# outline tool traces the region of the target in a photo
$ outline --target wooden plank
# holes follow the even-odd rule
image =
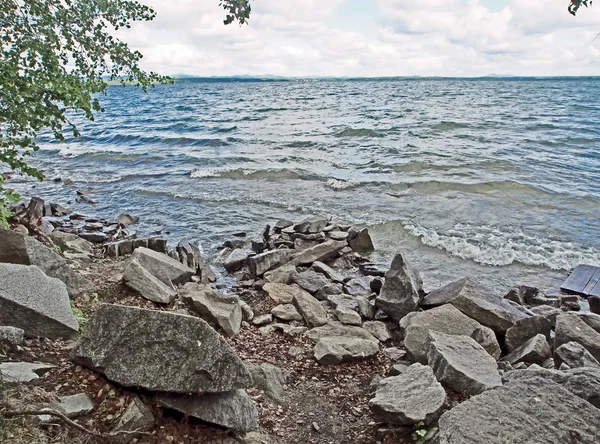
[[[587,265],[579,265],[564,282],[561,286],[562,290],[578,293],[582,293],[584,289],[590,281],[598,268],[593,266]]]
[[[591,293],[594,288],[600,281],[600,268],[598,268],[588,283],[584,288],[582,292],[587,295]]]

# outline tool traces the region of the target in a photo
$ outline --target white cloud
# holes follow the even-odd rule
[[[478,0],[376,0],[370,19],[375,22],[375,30],[363,28],[360,23],[354,28],[337,29],[334,14],[344,19],[345,8],[353,7],[347,0],[252,0],[253,9],[249,26],[223,25],[224,12],[215,0],[148,0],[149,4],[156,9],[158,15],[154,22],[135,24],[133,28],[120,34],[132,47],[140,50],[145,56],[143,62],[145,68],[168,74],[182,73],[199,75],[274,74],[296,76],[315,75],[364,76],[412,75],[485,75],[493,72],[526,75],[595,75],[600,58],[600,39],[591,42],[600,29],[599,6],[581,9],[577,17],[567,14],[568,1],[524,0],[506,0],[502,8],[491,11]]]

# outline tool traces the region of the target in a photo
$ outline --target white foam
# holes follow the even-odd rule
[[[339,179],[331,178],[327,180],[327,186],[335,190],[340,190],[349,189],[355,187],[358,183],[354,181],[348,181]]]
[[[215,169],[198,169],[191,171],[190,176],[192,178],[205,178],[216,177],[220,177],[221,173],[221,172]]]
[[[419,238],[426,245],[441,249],[456,257],[472,260],[481,264],[499,266],[509,265],[515,262],[519,262],[527,265],[544,266],[554,270],[569,270],[583,263],[600,263],[600,251],[590,247],[584,247],[575,243],[541,238],[520,232],[506,232],[494,227],[458,224],[446,233],[441,233],[406,221],[403,226],[411,234]]]

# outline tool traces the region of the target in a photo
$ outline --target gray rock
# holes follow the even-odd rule
[[[320,327],[314,328],[307,332],[307,336],[311,341],[316,342],[325,337],[351,337],[368,340],[378,343],[377,339],[363,328],[355,326],[348,326],[336,321],[329,321],[328,323]]]
[[[297,310],[293,304],[283,304],[275,307],[271,310],[271,314],[277,318],[288,321],[301,321],[304,319],[300,313]]]
[[[141,266],[147,270],[151,274],[167,285],[173,284],[176,285],[186,283],[194,274],[194,270],[169,257],[165,254],[146,248],[141,247],[136,249],[132,256],[132,260],[137,260]]]
[[[337,364],[342,362],[346,362],[362,360],[374,356],[379,352],[379,348],[376,342],[369,340],[352,337],[341,337],[324,337],[319,340],[315,346],[314,351],[314,356],[318,363],[322,365]]]
[[[282,219],[283,220],[279,220],[273,227],[276,232],[277,232],[289,227],[293,226],[294,224],[293,222],[288,220]]]
[[[67,289],[64,283],[57,279],[48,277],[37,267],[12,264],[0,264],[0,281],[3,285],[0,289],[0,325],[8,325],[23,329],[27,335],[51,338],[70,337],[77,333],[79,328],[78,322],[72,312]]]
[[[581,317],[574,313],[564,313],[557,316],[555,328],[555,348],[559,347],[563,344],[570,342],[577,342],[587,349],[596,360],[600,361],[600,334],[587,324]]]
[[[126,285],[136,291],[144,298],[157,303],[164,304],[169,304],[176,298],[177,293],[170,281],[168,285],[153,275],[140,264],[136,259],[131,259],[125,269],[123,275],[123,280]]]
[[[528,339],[524,344],[515,349],[503,359],[514,365],[519,362],[523,362],[533,364],[541,364],[547,359],[552,357],[552,351],[545,336],[542,334],[538,334],[532,338]]]
[[[552,300],[547,298],[545,294],[540,290],[538,288],[524,285],[520,285],[511,289],[504,297],[506,299],[514,302],[523,306],[539,306],[553,304]]]
[[[92,292],[96,290],[96,286],[86,278],[79,273],[66,266],[52,270],[46,272],[47,275],[58,279],[65,283],[69,296],[74,297],[80,296]]]
[[[280,331],[285,335],[291,337],[296,337],[301,335],[305,333],[309,328],[302,326],[295,326],[287,324],[281,323],[275,323],[270,326],[273,330]]]
[[[348,244],[344,241],[339,241],[329,240],[305,250],[296,257],[292,262],[295,265],[309,265],[317,261],[324,262],[337,256],[342,248],[343,248]]]
[[[0,326],[0,350],[4,345],[8,348],[13,349],[22,344],[24,339],[24,330],[20,328],[9,326]]]
[[[397,376],[402,374],[406,372],[409,367],[409,364],[399,363],[390,366],[390,369],[388,373],[388,376]],[[422,365],[417,363],[415,364],[412,365]]]
[[[502,351],[495,334],[489,327],[479,326],[469,336],[474,339],[496,360],[500,359]]]
[[[75,418],[84,415],[93,411],[95,407],[93,402],[87,394],[83,393],[73,395],[60,397],[59,401],[59,405],[61,409],[65,414],[68,418]]]
[[[460,404],[442,415],[439,421],[439,432],[437,444],[465,444],[482,443],[491,444],[524,443],[559,443],[596,444],[600,435],[600,411],[587,402],[580,399],[554,382],[536,378],[530,380],[512,382],[474,397]]]
[[[180,261],[200,277],[200,282],[206,284],[216,281],[216,276],[210,266],[206,262],[203,256],[202,247],[198,241],[189,241],[184,239],[179,242],[176,248]]]
[[[325,275],[329,279],[334,282],[339,283],[344,283],[344,277],[338,272],[332,268],[320,261],[317,261],[312,264],[312,268],[316,271],[321,273]]]
[[[398,321],[411,312],[417,310],[422,289],[422,281],[418,273],[411,268],[406,262],[401,253],[397,253],[392,262],[390,269],[386,274],[385,281],[380,293],[376,299],[376,305],[394,320]]]
[[[130,432],[136,431],[145,432],[152,430],[155,425],[155,419],[150,409],[137,397],[130,403],[113,430],[113,432],[125,431]],[[120,443],[127,443],[133,440],[138,435],[131,433],[133,434],[124,434],[114,439]]]
[[[366,298],[358,295],[355,299],[357,303],[358,309],[362,317],[369,320],[373,320],[375,316],[375,308],[373,304]]]
[[[108,241],[110,239],[109,238],[108,234],[101,232],[89,231],[85,231],[83,232],[79,232],[79,236],[85,240],[92,243],[96,244],[100,244]]]
[[[557,308],[546,305],[539,305],[541,306],[532,307],[531,310],[534,314],[534,315],[538,315],[543,317],[549,321],[553,326],[555,325],[557,316],[563,313],[563,311]]]
[[[188,306],[191,310],[207,321],[218,325],[226,335],[232,336],[238,333],[241,327],[242,317],[242,311],[239,300],[236,296],[225,296],[218,293],[209,286],[204,284],[188,283],[182,288],[181,298]]]
[[[398,348],[396,347],[389,347],[384,349],[384,351],[385,355],[389,358],[391,362],[397,362],[403,360],[406,356],[406,351]]]
[[[122,225],[125,227],[135,224],[139,223],[139,217],[134,215],[126,214],[120,214],[117,218],[117,223]]]
[[[256,326],[261,326],[265,325],[270,324],[273,322],[273,315],[269,313],[257,316],[253,319],[252,324]]]
[[[600,362],[593,357],[583,346],[576,342],[568,342],[555,349],[555,358],[560,366],[561,362],[565,364],[570,368],[589,367],[600,367]]]
[[[309,327],[316,327],[321,326],[327,323],[327,313],[324,307],[319,302],[319,301],[308,293],[302,290],[302,292],[297,292],[293,298],[293,302],[296,307],[305,320]]]
[[[243,250],[238,248],[233,250],[227,257],[224,261],[224,266],[227,271],[231,273],[243,267],[246,263],[248,259],[248,253]]]
[[[388,328],[386,324],[380,321],[365,321],[362,327],[370,333],[380,341],[385,342],[392,338],[391,337]]]
[[[254,317],[254,313],[251,307],[244,301],[239,300],[241,301],[239,302],[242,312],[242,317],[243,321],[247,321],[247,322],[251,321]]]
[[[315,293],[330,282],[324,275],[313,270],[308,270],[300,273],[296,273],[293,277],[293,281],[302,288],[313,294]]]
[[[510,328],[506,331],[505,341],[506,349],[510,352],[521,346],[530,339],[539,334],[543,334],[547,340],[550,340],[550,333],[553,324],[549,320],[542,316],[537,315],[516,321],[514,326]]]
[[[320,300],[328,300],[330,296],[335,295],[339,295],[343,294],[343,288],[342,284],[336,283],[328,283],[319,289],[315,295],[316,298]]]
[[[385,378],[378,385],[375,397],[369,401],[369,405],[376,421],[391,424],[403,426],[411,426],[421,421],[427,425],[434,423],[439,417],[446,402],[446,392],[434,375],[430,367],[416,363],[407,368],[401,375]]]
[[[264,280],[268,283],[273,283],[292,284],[293,278],[297,271],[295,265],[287,264],[270,271],[269,271],[264,274]]]
[[[505,373],[502,378],[504,382],[526,381],[533,380],[540,378],[553,381],[575,395],[587,401],[596,407],[600,409],[600,369],[595,367],[584,367],[565,370],[565,371],[543,368],[536,365],[533,365],[524,370],[516,370]]]
[[[349,246],[355,251],[360,252],[369,252],[374,251],[373,243],[367,228],[364,228],[360,230],[354,229],[351,228],[346,238]]]
[[[110,380],[128,387],[139,387],[154,391],[165,391],[182,393],[195,392],[219,392],[249,387],[252,382],[249,374],[233,350],[219,334],[200,318],[161,311],[105,304],[101,304],[88,322],[82,335],[71,355],[73,360],[103,374]]]
[[[248,362],[245,362],[246,367],[252,376],[255,387],[263,391],[266,397],[279,404],[285,404],[284,387],[286,376],[282,369],[271,364],[267,363],[256,364]]]
[[[350,325],[354,325],[361,326],[362,322],[361,316],[355,311],[352,309],[342,305],[340,305],[334,309],[334,314],[337,319],[343,324]]]
[[[435,331],[447,334],[458,335],[472,336],[476,330],[482,327],[478,322],[465,315],[449,303],[423,312],[412,313],[404,317],[400,323],[400,329],[404,337],[404,344],[409,355],[414,361],[427,364],[427,351],[428,335],[430,331]],[[500,348],[496,341],[494,348]],[[489,338],[486,336],[486,346]]]
[[[158,394],[156,397],[157,402],[164,406],[181,412],[189,416],[224,427],[241,432],[248,432],[254,430],[258,427],[258,413],[252,400],[244,390],[235,390],[227,392],[196,395],[176,394]]]
[[[270,270],[280,267],[290,261],[297,253],[292,249],[279,249],[265,252],[248,258],[248,263],[252,277],[258,277]]]
[[[4,383],[20,383],[29,382],[38,379],[42,375],[55,367],[54,365],[37,363],[17,362],[5,362],[0,364],[0,374],[1,378]]]
[[[429,335],[430,341],[427,354],[428,362],[440,382],[461,393],[465,393],[472,396],[501,385],[501,379],[497,369],[496,360],[492,357],[472,338],[465,336],[459,336],[430,331]]]
[[[327,301],[331,303],[335,308],[342,307],[347,308],[353,310],[358,309],[358,303],[356,297],[344,294],[335,294],[327,297]]]
[[[581,319],[589,326],[597,332],[600,333],[600,315],[588,312],[580,312],[574,314],[579,317]]]
[[[355,278],[346,282],[344,286],[344,291],[348,294],[354,296],[368,296],[371,294],[371,290],[370,286],[365,279],[361,278]]]
[[[88,255],[93,255],[93,247],[91,243],[74,234],[59,231],[55,231],[47,235],[52,241],[56,245],[64,251],[69,251],[79,253],[84,253]]]
[[[589,306],[592,313],[600,315],[600,296],[589,296],[588,299]]]
[[[443,304],[450,303],[468,316],[498,333],[503,333],[509,328],[513,326],[517,320],[528,317],[529,316],[513,306],[508,300],[497,297],[490,293],[490,290],[484,287],[476,281],[470,278],[465,278],[447,285],[428,294],[421,303],[422,306],[435,306]]]
[[[322,232],[325,227],[326,227],[328,223],[327,219],[317,218],[309,218],[299,223],[294,226],[294,231],[307,234],[312,233],[318,233]]]

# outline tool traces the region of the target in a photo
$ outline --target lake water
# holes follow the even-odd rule
[[[396,80],[256,82],[182,82],[158,87],[145,94],[130,87],[113,86],[102,100],[107,111],[94,122],[79,121],[83,137],[62,143],[43,138],[34,163],[45,171],[49,180],[58,176],[76,181],[71,187],[48,180],[43,183],[13,181],[13,186],[27,196],[36,193],[65,204],[75,197],[75,189],[94,189],[98,203],[94,206],[72,203],[72,209],[111,218],[124,211],[141,216],[138,233],[147,234],[163,229],[174,242],[184,237],[198,239],[210,255],[234,231],[258,232],[281,217],[298,221],[310,215],[324,215],[353,221],[368,226],[376,245],[375,261],[389,261],[395,251],[402,248],[423,276],[426,290],[466,275],[480,278],[500,293],[517,283],[535,284],[545,289],[556,288],[571,268],[581,263],[600,264],[600,81],[591,79],[539,80]]]

